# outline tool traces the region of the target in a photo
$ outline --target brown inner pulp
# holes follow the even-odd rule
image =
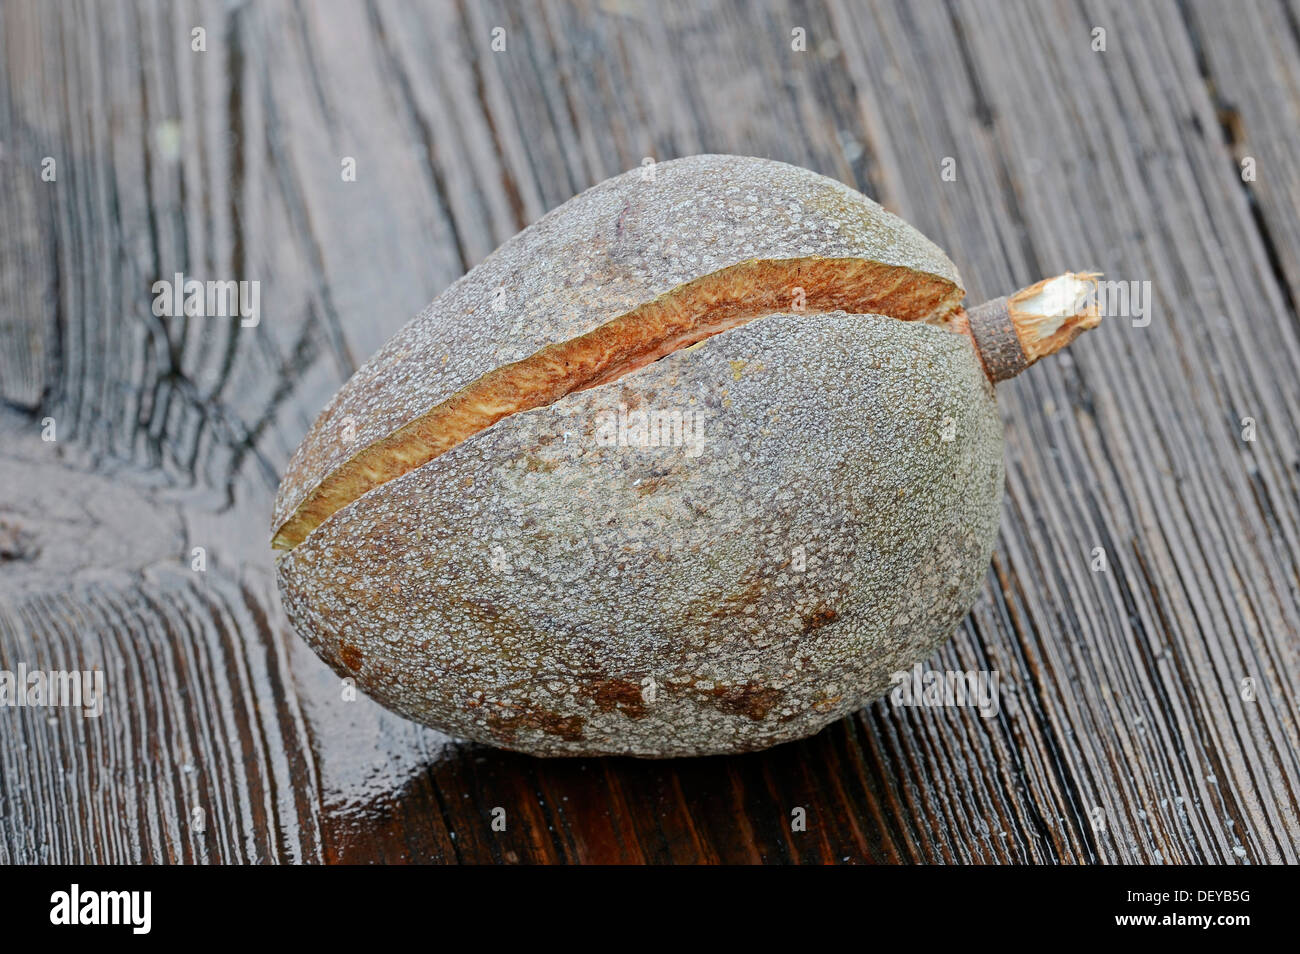
[[[569,393],[607,383],[698,341],[768,314],[796,312],[796,288],[805,291],[802,311],[880,314],[908,321],[944,321],[957,307],[964,292],[949,280],[907,268],[863,260],[808,257],[788,260],[751,260],[693,280],[582,335],[547,346],[527,358],[486,373],[412,421],[366,447],[325,477],[279,528],[271,546],[289,551],[334,513],[372,489],[417,468],[507,416],[553,403]]]

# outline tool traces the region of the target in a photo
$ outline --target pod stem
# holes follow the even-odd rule
[[[1100,324],[1096,298],[1098,273],[1067,273],[1053,278],[1045,279],[1011,294],[988,301],[957,314],[955,324],[971,336],[989,379],[994,383],[1016,376],[1036,361],[1063,348],[1082,332]]]

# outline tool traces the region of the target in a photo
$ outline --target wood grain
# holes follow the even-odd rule
[[[1291,4],[1065,2],[595,3],[19,2],[0,8],[0,400],[0,668],[103,668],[108,702],[99,720],[64,710],[0,710],[0,863],[62,862],[1295,863],[1300,836],[1300,321],[1299,16]],[[704,151],[748,153],[794,162],[852,183],[907,217],[950,252],[977,301],[1065,269],[1099,268],[1112,280],[1151,282],[1150,325],[1114,316],[1068,350],[998,389],[1008,438],[1004,527],[983,596],[932,668],[998,670],[1003,692],[999,715],[878,703],[809,740],[751,756],[670,762],[540,761],[454,741],[355,700],[285,626],[271,578],[267,520],[278,475],[315,415],[351,371],[439,291],[517,230],[583,188],[641,162]],[[261,323],[154,317],[151,283],[179,271],[192,278],[260,280]],[[791,831],[793,809],[807,810],[807,831]],[[340,178],[344,156],[356,159],[356,182]],[[191,49],[194,27],[206,30],[206,52]]]

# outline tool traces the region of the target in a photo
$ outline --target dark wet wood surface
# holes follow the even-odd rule
[[[590,4],[14,2],[0,8],[0,667],[104,669],[108,703],[101,719],[19,707],[0,711],[0,862],[1297,862],[1300,611],[1300,10],[1288,3],[927,2]],[[1112,318],[1061,356],[1000,387],[1009,468],[1002,534],[976,609],[931,667],[1001,673],[1002,712],[872,706],[809,740],[751,756],[673,762],[541,761],[456,742],[340,694],[338,681],[286,627],[270,571],[267,519],[279,473],[315,415],[349,373],[431,298],[516,231],[582,189],[635,164],[704,151],[748,153],[799,163],[857,186],[909,219],[951,253],[975,302],[1064,269],[1097,268],[1113,279],[1151,283],[1150,325]],[[151,283],[174,274],[261,281],[261,323],[154,318]],[[356,158],[357,181],[341,181],[342,157]],[[793,809],[806,809],[807,831],[791,831]],[[206,30],[206,52],[191,49],[193,28]]]

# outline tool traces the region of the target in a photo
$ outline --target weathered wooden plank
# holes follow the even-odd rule
[[[0,758],[0,861],[19,862],[91,859],[116,862],[221,861],[309,861],[320,855],[319,790],[304,722],[298,707],[282,635],[268,626],[266,576],[191,569],[183,507],[161,501],[151,488],[129,476],[91,473],[6,416],[2,432],[7,452],[0,466],[6,493],[0,524],[24,546],[6,549],[0,616],[0,669],[100,671],[103,675],[102,707],[84,700],[81,708],[6,708]]]
[[[1216,142],[1193,141],[1144,103],[1164,102],[1172,115],[1207,113],[1185,37],[1169,35],[1170,9],[1100,10],[1071,27],[1007,5],[991,4],[970,11],[952,49],[925,34],[926,66],[940,90],[975,90],[1003,144],[994,162],[980,152],[984,138],[937,100],[908,114],[926,119],[908,132],[908,145],[931,159],[907,168],[918,179],[931,176],[941,156],[953,155],[972,178],[1006,178],[1006,210],[989,221],[1001,235],[977,231],[953,249],[1015,249],[1022,226],[1037,257],[1029,275],[1081,260],[1124,278],[1151,280],[1168,317],[1127,333],[1117,348],[1117,327],[1103,329],[1095,346],[1074,349],[1075,381],[1068,361],[1040,368],[1008,390],[1009,505],[1019,518],[1006,520],[999,566],[1029,594],[1012,621],[1026,650],[1041,640],[1047,655],[1014,679],[1036,687],[1067,770],[1061,784],[1077,801],[1072,825],[1089,837],[1078,809],[1102,808],[1118,861],[1200,856],[1228,860],[1237,843],[1216,815],[1245,815],[1265,857],[1290,857],[1295,806],[1293,716],[1285,702],[1294,681],[1295,561],[1266,547],[1246,553],[1240,530],[1260,520],[1244,481],[1229,503],[1220,476],[1185,459],[1186,447],[1206,448],[1219,466],[1236,463],[1231,399],[1189,382],[1231,374],[1233,388],[1263,385],[1274,392],[1251,403],[1264,409],[1296,407],[1285,368],[1296,341],[1283,309],[1227,326],[1250,330],[1262,347],[1243,352],[1238,365],[1188,339],[1206,336],[1206,321],[1182,332],[1185,310],[1170,305],[1202,299],[1222,241],[1238,253],[1231,265],[1240,282],[1262,282],[1261,298],[1270,294],[1250,219],[1237,204]],[[1222,596],[1204,598],[1230,570],[1201,536],[1210,535],[1254,571],[1245,581],[1270,581],[1241,612]],[[1264,678],[1243,636],[1247,633],[1272,641],[1265,651],[1287,665],[1252,708],[1239,705],[1235,687],[1245,677]],[[963,187],[961,174],[953,187],[910,190],[976,222],[994,182]],[[1283,780],[1263,799],[1254,796],[1256,781],[1240,776],[1232,792],[1242,803],[1218,808],[1224,769],[1251,764]],[[1106,594],[1088,569],[1091,549],[1101,544],[1111,555]],[[1243,724],[1259,735],[1203,741],[1204,727]],[[1092,24],[1107,24],[1115,50],[1093,55],[1087,42]],[[1104,507],[1089,499],[1091,482],[1110,479],[1113,467],[1123,469]],[[1289,434],[1271,447],[1280,482],[1293,455]],[[945,29],[931,7],[908,8],[914,27]],[[899,23],[863,33],[886,47],[905,27]],[[1175,220],[1162,234],[1149,234],[1163,212]],[[951,67],[964,62],[974,74],[967,84]],[[1007,38],[1015,36],[1018,54],[1006,56]],[[1053,409],[1077,407],[1074,422]],[[880,63],[871,50],[855,62]],[[1180,603],[1181,615],[1156,619]],[[1205,243],[1210,221],[1220,236]],[[1122,70],[1105,56],[1122,54]],[[1279,354],[1271,369],[1255,365]]]
[[[7,428],[0,565],[0,662],[104,667],[111,710],[100,720],[0,712],[0,860],[803,862],[1296,861],[1300,780],[1294,700],[1300,667],[1300,433],[1297,323],[1296,15],[1280,5],[1066,3],[668,4],[151,3],[134,3],[10,4],[2,11],[4,190],[0,214],[0,397],[21,410]],[[271,581],[265,522],[277,475],[312,418],[349,372],[433,295],[516,230],[587,185],[642,161],[708,150],[767,155],[815,168],[872,192],[949,249],[978,299],[1057,270],[1090,266],[1153,286],[1152,324],[1139,328],[1120,318],[1002,390],[1008,434],[1008,495],[1002,536],[981,602],[932,667],[1002,673],[1001,713],[874,706],[809,741],[738,759],[545,762],[457,743],[342,694],[337,680],[285,627]],[[150,283],[174,274],[262,281],[261,323],[154,318]],[[39,182],[41,156],[58,157],[58,183]],[[1238,162],[1255,155],[1260,178],[1243,184]],[[36,436],[45,415],[58,421],[57,444]],[[191,547],[206,547],[208,572],[189,570]],[[808,832],[791,832],[790,811],[807,809]],[[190,49],[193,27],[207,28],[207,53]],[[1089,48],[1094,26],[1107,28],[1107,52]],[[1257,420],[1258,441],[1240,439],[1245,416]],[[1106,550],[1107,572],[1090,569],[1095,546]],[[356,182],[340,176],[345,156],[356,158]],[[940,178],[943,158],[956,160],[956,181]]]

